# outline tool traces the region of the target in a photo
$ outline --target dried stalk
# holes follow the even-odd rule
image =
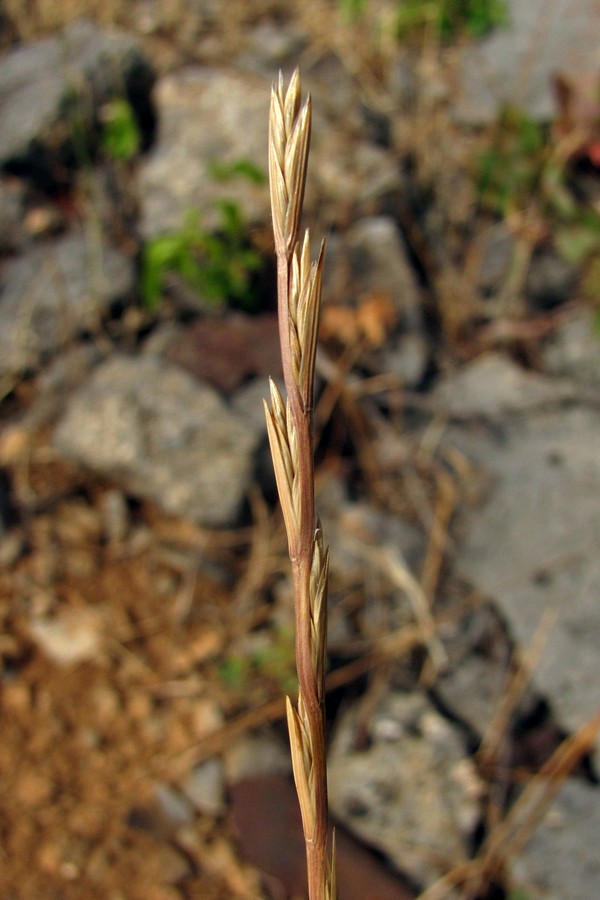
[[[285,403],[275,383],[270,383],[271,407],[265,406],[268,433],[281,505],[285,523],[293,575],[296,631],[295,648],[299,687],[297,709],[287,697],[287,715],[294,775],[300,806],[306,847],[309,900],[332,900],[336,897],[334,848],[328,859],[328,817],[324,711],[328,558],[315,512],[312,432],[314,374],[324,248],[323,242],[316,262],[311,262],[309,231],[300,245],[297,240],[300,215],[302,211],[310,138],[311,116],[310,97],[301,106],[299,74],[296,70],[285,92],[282,75],[272,91],[269,125],[269,169],[274,236],[277,261],[278,312],[282,361],[287,398]]]

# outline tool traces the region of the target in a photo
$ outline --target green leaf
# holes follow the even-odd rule
[[[561,256],[572,265],[580,265],[592,252],[600,250],[600,233],[598,228],[590,227],[583,224],[569,224],[565,226],[557,228],[554,235],[554,242]]]
[[[124,98],[117,98],[106,103],[102,110],[103,127],[101,142],[106,153],[114,159],[124,161],[129,161],[139,152],[141,141],[141,134],[135,114],[129,102]]]
[[[229,688],[234,689],[242,687],[247,678],[248,668],[248,664],[244,657],[236,655],[226,658],[220,665],[218,669],[220,677]]]
[[[158,303],[165,275],[169,272],[177,273],[189,286],[211,302],[222,304],[232,299],[248,309],[252,309],[256,304],[256,299],[251,292],[251,273],[259,270],[264,262],[259,254],[248,246],[247,225],[239,206],[233,201],[224,199],[217,201],[221,222],[220,233],[211,233],[200,228],[198,214],[192,210],[186,215],[183,226],[179,231],[158,236],[149,241],[142,256],[142,268],[141,289],[144,303],[152,309]]]
[[[209,164],[208,169],[209,177],[216,181],[223,182],[227,182],[240,177],[248,181],[257,185],[265,184],[267,180],[267,174],[250,160],[246,159],[240,159],[229,163],[213,162]]]
[[[354,22],[363,14],[366,8],[366,0],[338,0],[338,6],[341,11],[343,18],[348,22]]]

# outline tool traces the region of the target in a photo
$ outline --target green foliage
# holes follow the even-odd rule
[[[249,666],[247,658],[240,655],[230,655],[223,660],[219,667],[219,674],[226,687],[234,691],[242,688],[248,676]]]
[[[555,152],[548,131],[516,108],[505,108],[499,118],[495,134],[490,147],[478,160],[476,182],[479,200],[483,207],[496,215],[504,217],[530,210],[548,233],[552,234],[554,245],[562,257],[573,266],[584,266],[584,275],[581,287],[583,296],[593,299],[597,297],[600,284],[600,211],[578,202],[568,183],[568,168]]]
[[[517,108],[505,107],[500,114],[490,148],[478,159],[476,182],[479,199],[484,208],[502,216],[522,211],[533,204],[537,206],[539,213],[556,227],[556,239],[568,261],[578,263],[597,246],[600,235],[600,215],[592,208],[586,209],[577,203],[567,184],[567,171],[565,165],[556,155],[546,129]],[[568,229],[561,227],[568,224]]]
[[[247,246],[247,230],[245,222],[237,204],[231,201],[222,200],[217,205],[220,213],[221,223],[218,233],[212,233],[201,228],[198,215],[192,212],[188,214],[180,230],[155,237],[146,244],[143,252],[141,289],[144,302],[151,309],[155,309],[160,300],[165,276],[169,273],[177,273],[186,284],[209,302],[219,306],[231,300],[248,309],[255,308],[256,302],[251,286],[251,275],[261,269],[263,262],[260,253]]]
[[[228,163],[213,162],[209,165],[208,170],[209,175],[214,181],[225,182],[230,181],[236,177],[241,177],[254,184],[259,185],[265,184],[267,180],[265,172],[251,161],[246,159],[241,159]]]
[[[138,123],[132,108],[128,101],[124,98],[117,98],[105,104],[102,111],[103,125],[101,144],[106,154],[113,159],[121,161],[128,161],[135,157],[139,151],[141,143],[141,135]]]
[[[256,308],[258,299],[253,293],[252,276],[262,268],[263,260],[259,253],[249,246],[247,223],[237,203],[224,199],[217,202],[220,220],[218,228],[214,233],[202,228],[199,214],[190,210],[180,230],[156,236],[145,245],[142,256],[141,293],[145,305],[151,309],[156,308],[160,300],[165,277],[170,272],[179,275],[186,285],[210,303],[217,305],[233,302],[248,310]],[[242,177],[258,185],[266,181],[266,175],[250,161],[242,159],[228,164],[213,163],[208,172],[214,180],[227,181],[235,177]]]
[[[355,21],[365,12],[367,0],[338,0],[338,6],[345,20],[350,22]]]
[[[439,25],[442,36],[447,39],[451,39],[459,32],[463,30],[472,38],[480,38],[495,28],[507,24],[508,18],[507,6],[505,0],[442,0],[440,7]]]
[[[575,266],[581,264],[592,254],[597,254],[600,247],[600,216],[595,210],[581,211],[579,216],[573,218],[574,220],[556,228],[554,236],[554,243],[565,260]]]
[[[517,108],[505,106],[499,117],[492,145],[478,160],[477,189],[480,201],[484,207],[502,215],[507,215],[516,208],[523,210],[537,190],[548,155],[547,145],[542,127]]]
[[[288,695],[294,695],[297,689],[297,678],[295,664],[294,635],[292,629],[282,629],[275,634],[271,643],[253,651],[247,655],[233,654],[227,657],[219,667],[219,673],[225,685],[233,691],[242,690],[250,679],[266,679],[274,682]]]
[[[449,41],[464,33],[473,38],[480,38],[496,27],[506,24],[508,19],[506,0],[398,0],[395,13],[395,28],[398,39],[407,37],[426,26],[435,28],[443,40]],[[367,12],[368,0],[338,0],[338,7],[347,21],[356,21]]]

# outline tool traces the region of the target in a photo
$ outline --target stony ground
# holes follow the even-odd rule
[[[317,501],[331,555],[328,699],[331,807],[337,825],[341,899],[432,897],[590,899],[599,878],[598,732],[600,351],[597,322],[600,115],[592,91],[599,19],[594,1],[510,3],[511,25],[475,42],[462,31],[444,45],[427,21],[398,43],[391,33],[397,3],[373,3],[359,23],[346,20],[334,5],[315,0],[296,12],[274,2],[192,3],[174,14],[169,3],[73,3],[35,3],[29,16],[7,1],[0,61],[0,623],[2,741],[0,745],[0,893],[7,898],[290,898],[304,895],[303,847],[282,719],[284,692],[294,693],[293,630],[287,555],[261,414],[267,375],[279,372],[267,191],[261,180],[215,175],[215,162],[264,171],[269,86],[280,65],[288,73],[297,62],[314,100],[314,130],[305,215],[314,232],[328,237],[316,409]],[[230,276],[222,304],[211,302],[212,282],[180,266],[162,273],[154,306],[143,303],[142,252],[166,234],[180,239],[191,210],[200,211],[195,240],[207,269],[206,235],[217,235],[241,269],[248,248],[264,262],[239,291]],[[118,159],[102,137],[114,100],[127,95],[142,141],[132,159]],[[534,125],[498,125],[502,100],[516,103],[545,128],[532,138]],[[477,161],[491,146],[501,157],[491,177],[495,207],[477,182]],[[233,202],[244,226],[228,235],[222,202]]]

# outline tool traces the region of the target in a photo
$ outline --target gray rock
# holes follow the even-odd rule
[[[89,153],[97,145],[102,104],[112,98],[126,96],[144,125],[150,127],[152,118],[150,93],[154,78],[151,68],[130,37],[119,33],[101,31],[89,22],[77,21],[66,28],[63,35],[16,47],[5,54],[0,61],[0,166],[44,184],[70,182],[69,168],[89,162]]]
[[[258,21],[256,25],[247,35],[245,48],[235,61],[242,68],[261,73],[271,78],[280,68],[284,68],[291,61],[296,61],[309,39],[309,35],[302,27],[287,23],[285,29],[274,21]]]
[[[554,73],[576,74],[596,71],[599,33],[598,0],[508,0],[509,27],[498,29],[478,44],[466,48],[463,56],[457,113],[461,120],[475,125],[494,121],[501,106],[508,102],[521,108],[539,121],[551,120],[554,112],[551,78]]]
[[[547,370],[556,375],[569,377],[584,385],[596,388],[600,387],[600,338],[596,322],[596,313],[590,308],[581,307],[568,312],[567,317],[543,349],[543,361]]]
[[[154,789],[154,796],[159,809],[163,817],[171,826],[176,828],[191,825],[193,821],[193,812],[190,805],[185,797],[169,785],[160,782],[155,784]]]
[[[100,366],[71,401],[55,433],[56,448],[66,457],[120,483],[134,494],[154,501],[169,513],[186,516],[204,525],[224,527],[235,520],[252,475],[256,435],[225,404],[213,389],[199,382],[178,368],[152,356],[137,358],[115,356]]]
[[[226,777],[229,784],[251,777],[264,774],[289,774],[291,770],[291,759],[288,747],[269,734],[252,734],[243,736],[235,741],[226,749],[224,761]]]
[[[486,732],[499,708],[508,684],[508,668],[499,664],[497,660],[477,653],[473,653],[464,659],[448,673],[443,673],[436,683],[436,694],[444,703],[446,709],[450,710],[466,724],[478,738],[482,738]]]
[[[430,351],[425,333],[410,332],[399,335],[390,340],[381,353],[380,371],[397,376],[404,387],[410,389],[417,388],[421,383],[425,375]]]
[[[250,221],[268,217],[269,195],[267,186],[250,184],[245,178],[222,183],[210,175],[211,164],[223,165],[245,159],[267,172],[267,139],[266,134],[271,83],[263,77],[194,67],[172,73],[160,80],[156,92],[159,121],[158,142],[140,170],[140,191],[142,199],[142,230],[146,237],[180,229],[190,210],[198,210],[202,227],[215,230],[220,223],[216,202],[222,199],[232,200],[239,204]]]
[[[573,779],[563,786],[555,802],[522,854],[511,865],[511,874],[526,896],[532,900],[588,900],[597,895],[600,878],[600,853],[597,836],[600,832],[600,789]]]
[[[527,276],[525,286],[525,292],[530,302],[535,308],[546,309],[552,308],[571,299],[574,290],[579,279],[579,273],[577,268],[570,264],[555,251],[551,249],[544,249],[534,254]]]
[[[436,408],[454,418],[477,418],[496,419],[511,413],[522,412],[549,405],[556,405],[561,401],[575,397],[575,388],[569,383],[553,379],[525,370],[502,354],[491,352],[484,354],[445,376],[438,384],[432,394],[432,400]]]
[[[17,373],[38,364],[42,356],[64,347],[72,338],[83,330],[94,329],[99,323],[101,316],[115,300],[124,298],[133,288],[134,270],[132,262],[112,247],[87,241],[83,234],[64,236],[48,245],[37,245],[22,256],[8,260],[0,274],[0,374]]]
[[[444,623],[440,628],[440,634],[448,659],[448,667],[439,674],[434,687],[436,696],[450,713],[468,726],[474,736],[480,739],[485,735],[505,696],[511,669],[512,650],[506,632],[497,614],[490,605],[485,603],[460,617]],[[518,713],[524,713],[532,708],[531,696],[527,695],[518,702]]]
[[[349,217],[370,213],[382,198],[391,195],[401,187],[402,180],[397,163],[387,151],[361,138],[360,134],[345,127],[346,110],[342,106],[335,116],[320,125],[315,120],[306,196],[305,213],[329,224],[339,223],[344,226]]]
[[[67,400],[71,395],[85,380],[102,357],[98,347],[91,343],[77,342],[52,358],[40,371],[36,381],[36,394],[23,416],[22,423],[25,428],[32,432],[47,424],[55,424],[58,418],[63,414]]]
[[[387,693],[381,700],[368,721],[367,746],[356,747],[357,729],[360,718],[355,707],[342,716],[328,759],[331,810],[349,829],[385,853],[400,870],[422,885],[429,885],[468,854],[468,842],[478,820],[480,785],[473,763],[468,759],[457,732],[420,694]]]
[[[329,242],[325,270],[325,301],[332,304],[331,318],[340,310],[343,316],[353,301],[366,309],[372,303],[375,340],[372,349],[365,350],[361,361],[366,367],[378,372],[385,371],[398,377],[406,385],[415,386],[421,381],[427,364],[428,351],[423,328],[419,290],[406,250],[394,220],[385,216],[371,216],[360,220],[342,236],[335,237]]]
[[[365,502],[349,500],[346,483],[337,474],[328,473],[327,478],[320,478],[316,499],[319,517],[322,523],[326,542],[337,549],[330,559],[331,571],[343,578],[351,580],[360,579],[368,568],[369,549],[376,550],[391,548],[400,553],[412,570],[421,565],[425,549],[423,536],[417,527],[393,515]]]
[[[406,250],[394,221],[390,217],[376,216],[358,221],[346,234],[343,243],[345,263],[349,271],[348,295],[355,297],[370,291],[379,291],[389,296],[398,310],[403,314],[405,327],[419,327],[421,323],[419,295],[413,270],[409,262]]]
[[[479,285],[486,295],[493,295],[499,291],[509,275],[516,247],[516,241],[504,222],[498,222],[476,235],[474,239],[480,253],[480,266],[478,276]]]
[[[263,400],[270,402],[269,378],[255,378],[234,392],[231,397],[231,404],[235,411],[256,434],[259,439],[266,435],[266,421]],[[284,397],[285,395],[285,386],[282,379],[276,379],[277,386]]]
[[[186,779],[182,786],[182,790],[187,799],[191,802],[196,810],[207,815],[217,815],[225,811],[224,781],[224,770],[223,763],[217,759],[210,759],[195,767]]]
[[[534,673],[534,683],[550,703],[560,724],[569,731],[577,729],[598,710],[598,647],[600,640],[600,559],[597,552],[600,535],[600,412],[594,409],[572,408],[538,413],[513,421],[493,435],[472,429],[453,429],[448,438],[494,475],[496,483],[481,507],[470,514],[464,540],[457,553],[457,568],[485,596],[495,601],[519,645],[528,647],[545,617],[551,616],[552,625],[546,646]]]

